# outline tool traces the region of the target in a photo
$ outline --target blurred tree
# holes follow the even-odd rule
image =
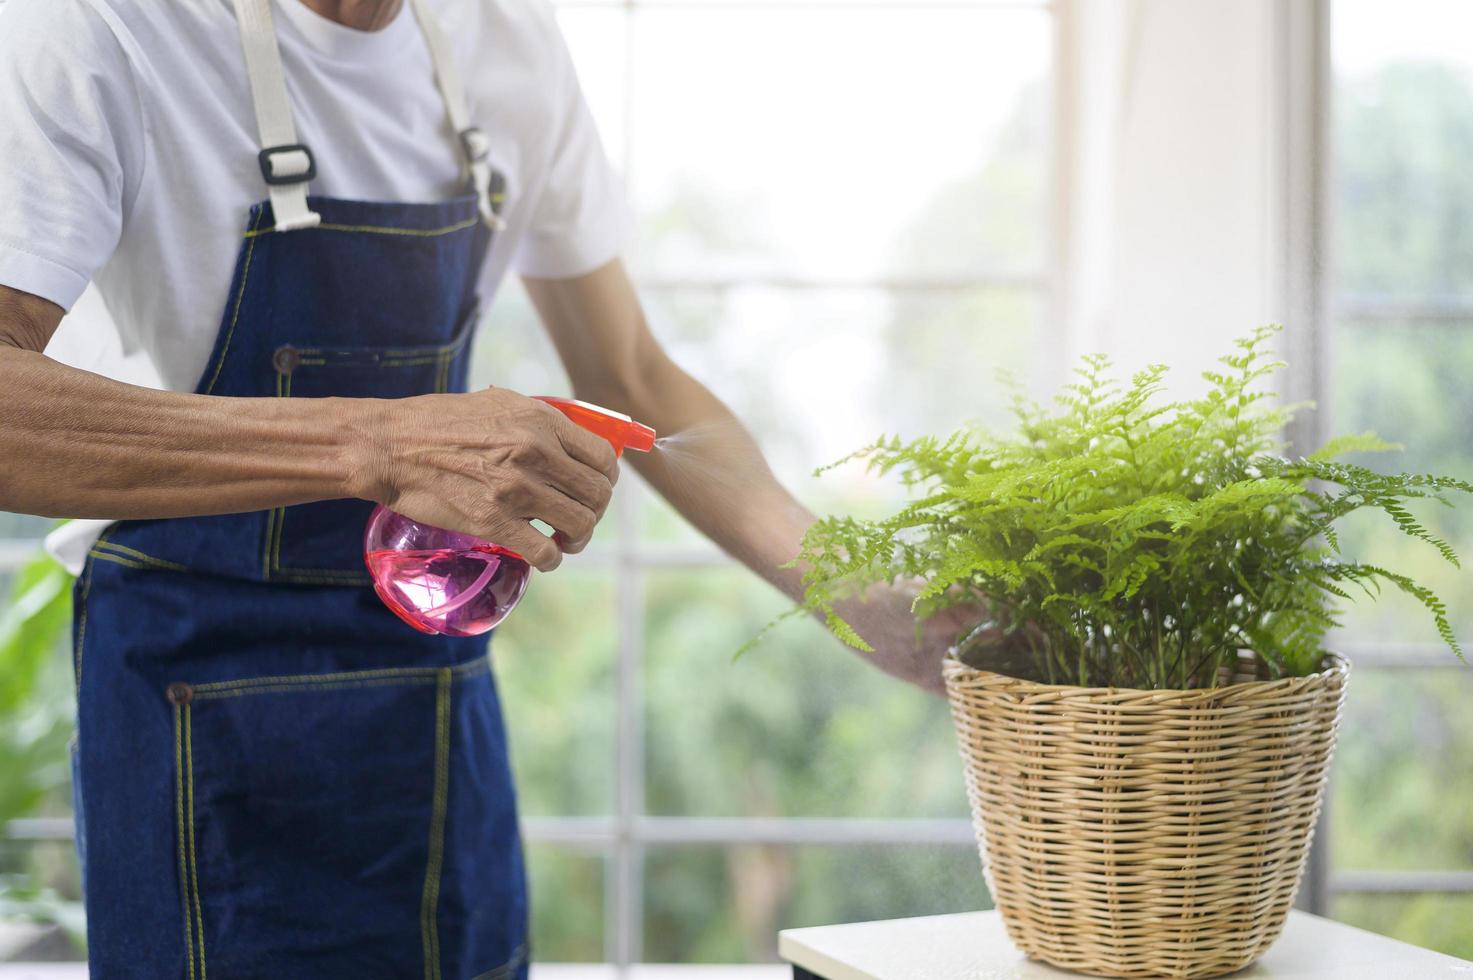
[[[1473,82],[1468,73],[1443,63],[1402,63],[1340,81],[1336,88],[1335,167],[1337,294],[1339,302],[1473,308],[1473,182],[1468,181],[1466,161],[1473,150]],[[1464,762],[1473,748],[1473,668],[1454,663],[1425,673],[1362,669],[1351,684],[1332,788],[1332,867],[1338,870],[1473,870],[1473,770]],[[1407,322],[1394,313],[1387,319],[1361,317],[1341,323],[1335,340],[1334,425],[1341,431],[1372,430],[1407,447],[1404,452],[1364,459],[1368,465],[1441,472],[1473,479],[1473,445],[1468,437],[1473,411],[1473,321]],[[1334,902],[1334,915],[1357,925],[1459,956],[1473,957],[1473,897],[1464,895],[1343,895]],[[1473,577],[1378,529],[1351,526],[1341,537],[1346,551],[1418,575],[1447,599],[1456,630],[1473,637]],[[1342,637],[1348,642],[1401,644],[1436,640],[1406,604],[1387,596],[1372,609],[1349,609]],[[1417,511],[1428,527],[1451,542],[1465,560],[1473,559],[1473,512],[1432,507]]]
[[[1435,62],[1410,62],[1390,65],[1365,76],[1345,79],[1336,87],[1336,243],[1340,290],[1352,296],[1425,300],[1457,297],[1466,303],[1473,294],[1473,196],[1467,177],[1467,161],[1473,157],[1473,90],[1466,69]]]
[[[51,559],[39,555],[22,566],[13,577],[5,604],[0,607],[0,827],[48,808],[66,812],[69,775],[67,743],[73,730],[74,705],[65,640],[70,628],[72,577]],[[0,915],[62,924],[80,949],[84,942],[74,852],[68,851],[59,865],[33,848],[8,844],[0,848]]]

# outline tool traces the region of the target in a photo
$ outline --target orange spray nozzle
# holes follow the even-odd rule
[[[618,457],[626,448],[647,453],[653,449],[656,437],[655,430],[620,413],[592,404],[572,399],[549,396],[535,396],[558,410],[573,422],[608,441]]]

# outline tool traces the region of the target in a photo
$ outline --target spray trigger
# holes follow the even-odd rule
[[[653,449],[656,437],[655,430],[621,413],[579,400],[549,396],[535,396],[540,400],[559,410],[573,422],[608,441],[614,449],[616,456],[622,455],[624,448],[647,453]]]

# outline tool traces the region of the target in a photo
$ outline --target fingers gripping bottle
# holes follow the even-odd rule
[[[522,556],[498,544],[429,525],[418,523],[380,505],[373,511],[365,531],[365,561],[378,596],[393,612],[418,631],[455,636],[471,636],[486,633],[502,621],[521,600],[530,578],[530,565]],[[608,441],[618,456],[627,448],[648,453],[654,446],[655,431],[619,413],[577,400],[539,396],[574,422]]]

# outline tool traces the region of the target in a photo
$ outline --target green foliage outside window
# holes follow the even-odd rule
[[[73,704],[66,659],[58,654],[71,625],[71,576],[51,559],[39,555],[20,567],[11,582],[8,596],[0,610],[0,828],[12,820],[27,817],[65,797],[69,784],[68,743],[73,727]],[[37,875],[30,851],[13,846],[0,847],[0,918],[60,923],[80,946],[84,938],[80,903],[59,893],[52,883]]]

